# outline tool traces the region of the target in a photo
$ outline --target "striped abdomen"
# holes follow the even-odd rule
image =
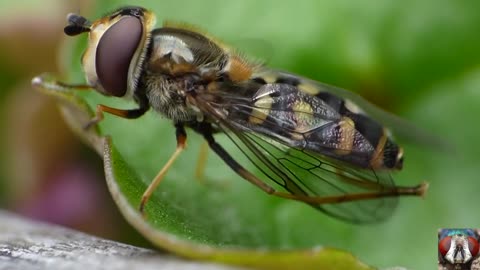
[[[251,81],[255,87],[250,87],[255,94],[248,104],[233,104],[228,119],[244,119],[245,130],[251,130],[273,138],[293,147],[343,161],[362,168],[387,169],[401,169],[403,160],[401,148],[389,137],[388,132],[383,126],[365,114],[351,102],[329,92],[317,90],[314,86],[295,77],[259,77]]]

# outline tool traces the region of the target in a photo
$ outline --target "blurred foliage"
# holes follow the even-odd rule
[[[362,226],[346,224],[329,218],[304,205],[281,201],[266,196],[237,177],[211,155],[206,173],[208,179],[221,187],[200,186],[190,189],[194,171],[181,170],[195,163],[199,141],[198,136],[190,136],[189,150],[170,172],[156,197],[180,211],[184,211],[185,218],[179,230],[203,230],[205,234],[234,244],[288,248],[324,245],[350,251],[364,261],[379,267],[400,265],[415,269],[426,269],[436,262],[437,228],[479,226],[474,198],[478,197],[478,156],[480,149],[475,141],[480,135],[477,117],[480,113],[480,38],[477,31],[480,24],[480,2],[439,0],[407,1],[282,1],[215,1],[146,0],[134,2],[155,11],[159,20],[170,19],[195,24],[234,46],[236,41],[255,38],[269,43],[273,52],[268,58],[268,66],[290,71],[321,81],[356,91],[387,110],[395,112],[451,142],[455,147],[454,153],[428,150],[413,144],[406,144],[406,159],[404,171],[396,175],[397,183],[408,186],[428,179],[431,188],[425,200],[404,198],[391,219],[381,224]],[[151,113],[138,121],[128,121],[107,116],[101,127],[105,133],[114,134],[114,143],[128,164],[144,179],[150,179],[169,156],[174,146],[173,130],[168,123]],[[244,217],[225,230],[210,229],[211,223],[194,223],[202,218],[188,215],[203,207],[211,207],[218,212],[225,204],[234,206]],[[90,5],[82,4],[80,11],[95,18],[121,5],[132,4],[126,1],[109,0]],[[75,42],[75,55],[65,52],[64,67],[71,68],[70,79],[77,82],[83,80],[77,55],[85,43]],[[129,107],[133,104],[101,98],[94,94],[87,94],[89,102]],[[0,82],[12,85],[8,66],[1,62],[0,71],[7,70]],[[220,194],[224,183],[231,196],[227,202]],[[247,209],[235,207],[243,202],[259,202]],[[255,54],[256,49],[254,44],[241,49]],[[217,224],[227,224],[228,216],[221,216],[226,220]],[[167,145],[158,145],[158,142],[172,142]],[[217,175],[225,175],[226,183]],[[149,142],[141,146],[136,142]],[[242,238],[249,233],[254,236]]]

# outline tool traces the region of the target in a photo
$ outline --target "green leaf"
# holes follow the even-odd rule
[[[147,206],[147,219],[143,219],[136,210],[142,193],[176,148],[174,130],[170,121],[152,112],[137,120],[131,121],[109,116],[101,123],[97,135],[85,136],[79,128],[87,117],[69,117],[78,120],[70,122],[104,158],[108,183],[114,197],[125,217],[146,237],[159,246],[185,256],[243,265],[253,265],[263,269],[371,269],[360,261],[380,267],[403,265],[416,269],[425,269],[435,262],[437,228],[478,226],[478,216],[473,203],[466,203],[464,198],[476,198],[478,149],[475,142],[480,136],[478,125],[480,77],[478,48],[479,36],[472,34],[480,19],[477,2],[428,1],[361,1],[303,1],[301,6],[295,0],[281,5],[274,1],[207,1],[188,3],[165,1],[141,1],[137,3],[155,11],[160,20],[171,19],[197,24],[224,40],[258,37],[271,42],[275,51],[269,66],[289,70],[329,83],[362,91],[378,103],[404,112],[418,124],[448,139],[456,145],[457,154],[438,153],[407,145],[405,170],[394,177],[400,185],[412,185],[428,179],[432,186],[425,200],[404,198],[390,220],[380,224],[364,226],[346,224],[328,217],[306,205],[268,196],[236,175],[214,154],[209,155],[203,183],[197,180],[194,174],[202,138],[189,131],[188,148],[171,169]],[[98,103],[120,108],[134,108],[133,103],[101,97],[96,93],[81,93],[82,98],[66,105],[75,107],[85,101],[93,108]],[[69,74],[72,82],[79,82],[82,76],[78,61],[85,39],[75,43],[73,52],[65,51],[67,66],[73,67]],[[92,19],[127,2],[111,0],[98,3]],[[235,157],[240,152],[220,136],[219,141]],[[92,111],[81,105],[82,111]],[[352,252],[358,259],[343,250]]]

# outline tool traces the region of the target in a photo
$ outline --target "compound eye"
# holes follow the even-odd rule
[[[451,243],[451,236],[448,236],[440,240],[439,245],[438,243],[438,248],[443,257],[447,254],[450,249]]]
[[[99,80],[105,91],[105,94],[120,97],[125,95],[127,90],[128,76],[128,70],[134,54],[137,49],[143,33],[141,21],[135,17],[129,16],[121,19],[112,26],[104,33],[99,42],[96,53],[96,70]]]
[[[474,257],[478,254],[479,250],[479,242],[473,237],[468,237],[468,246],[471,254],[473,258]]]

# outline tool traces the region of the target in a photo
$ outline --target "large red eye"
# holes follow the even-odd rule
[[[443,257],[444,256],[445,256],[449,250],[451,245],[451,236],[448,236],[440,240],[439,245],[438,243],[438,248]]]
[[[468,237],[468,246],[471,254],[473,258],[474,257],[478,254],[479,250],[479,242],[473,237]]]
[[[99,42],[96,53],[96,70],[99,80],[105,91],[105,94],[119,97],[124,96],[127,90],[128,70],[134,54],[141,40],[143,30],[141,22],[137,17],[127,16],[117,22],[104,33]]]

